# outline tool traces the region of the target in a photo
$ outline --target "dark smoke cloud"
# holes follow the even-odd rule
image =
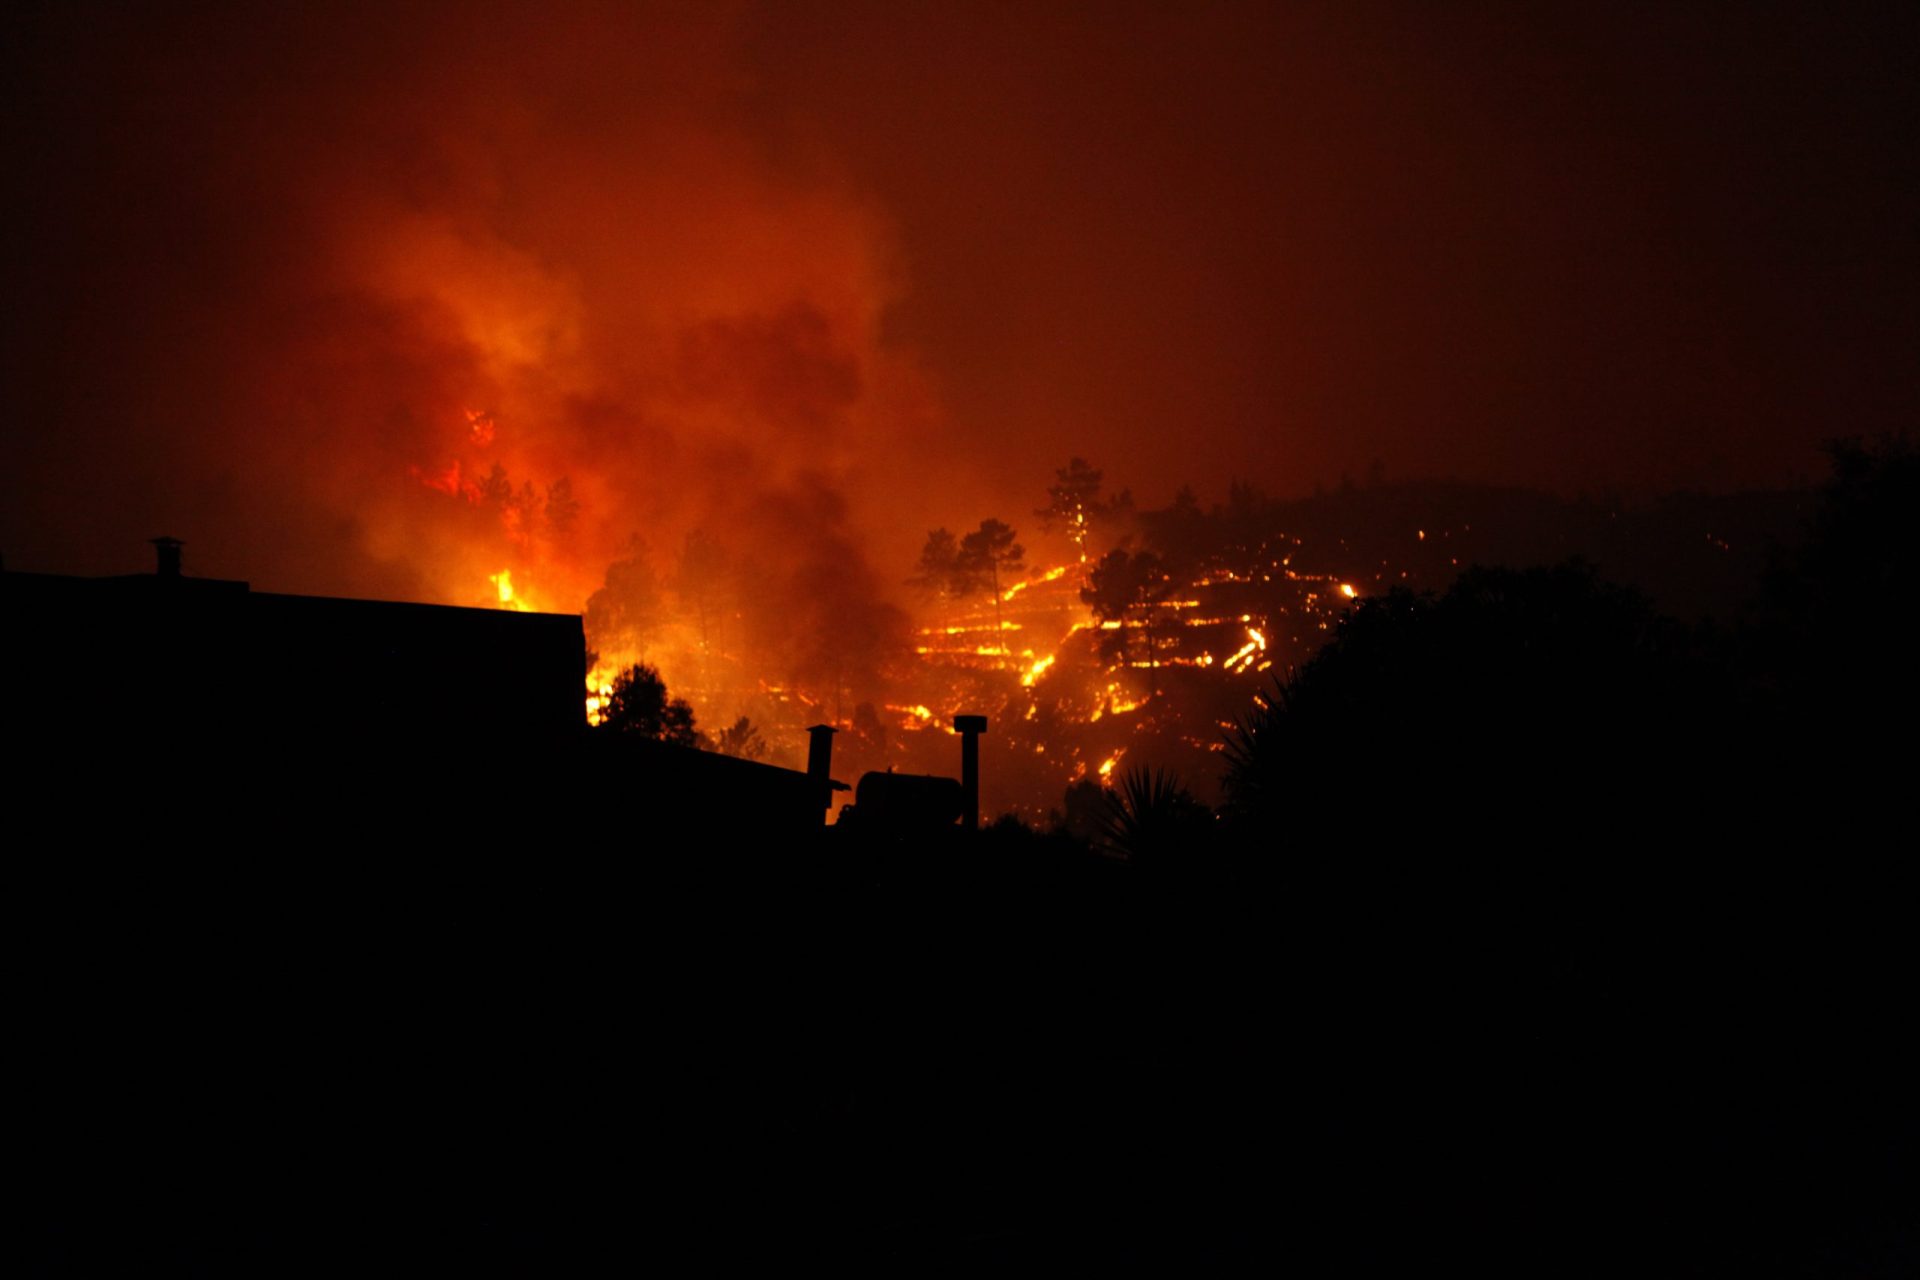
[[[892,290],[888,223],[839,185],[783,173],[759,152],[743,117],[738,12],[705,6],[456,5],[277,10],[150,7],[49,8],[34,16],[16,58],[23,133],[12,155],[34,191],[13,217],[7,359],[17,421],[9,435],[5,544],[16,565],[86,571],[134,568],[145,537],[164,530],[188,538],[191,568],[287,589],[488,603],[504,570],[524,603],[577,611],[636,537],[670,549],[694,526],[710,528],[772,585],[757,595],[769,668],[869,685],[905,633],[842,491],[892,408],[927,413],[913,365],[878,333]]]
[[[7,43],[6,386],[0,549],[17,566],[98,572],[133,567],[152,533],[186,536],[190,567],[282,588],[474,602],[503,568],[538,602],[578,609],[636,532],[662,557],[700,526],[814,600],[852,581],[885,598],[930,528],[1031,511],[1054,467],[1083,454],[1151,505],[1188,480],[1212,500],[1238,475],[1284,493],[1366,467],[1560,485],[1777,482],[1817,468],[1820,439],[1912,420],[1920,263],[1912,143],[1914,10],[1872,4],[1726,18],[1717,6],[1298,5],[907,6],[831,4],[16,5]],[[489,482],[495,466],[517,499],[567,480],[580,512],[567,530],[530,528]]]

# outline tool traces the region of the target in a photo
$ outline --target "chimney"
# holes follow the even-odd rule
[[[156,572],[159,577],[176,579],[181,577],[181,550],[184,544],[182,540],[167,535],[150,539],[157,552],[157,563]]]
[[[817,788],[823,813],[822,820],[824,824],[826,811],[832,807],[832,784],[830,776],[832,747],[831,740],[836,730],[831,725],[819,724],[808,728],[809,744],[807,775],[809,779]]]
[[[979,775],[978,738],[987,728],[986,717],[978,715],[955,715],[952,726],[962,737],[962,750],[961,781],[963,792],[963,809],[962,818],[965,831],[977,831],[979,826]]]

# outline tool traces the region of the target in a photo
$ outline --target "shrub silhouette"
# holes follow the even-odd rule
[[[669,697],[665,682],[653,666],[641,663],[630,667],[615,677],[600,727],[602,732],[642,737],[687,747],[699,746],[692,708],[683,700]]]
[[[1138,767],[1125,770],[1116,789],[1106,795],[1106,809],[1099,836],[1101,846],[1133,862],[1156,868],[1201,857],[1212,823],[1212,814],[1169,771]]]

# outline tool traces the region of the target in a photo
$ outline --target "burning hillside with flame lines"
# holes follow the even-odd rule
[[[1299,33],[1275,45],[1168,9],[1160,38],[1092,16],[875,14],[842,27],[809,7],[567,3],[328,8],[84,6],[47,10],[10,50],[20,196],[7,208],[11,330],[0,351],[10,395],[0,539],[9,566],[105,575],[158,530],[186,539],[198,573],[309,594],[582,614],[595,656],[593,698],[627,662],[652,662],[712,734],[747,716],[777,752],[808,722],[840,724],[843,768],[951,769],[941,724],[957,709],[988,714],[988,809],[1041,812],[1070,780],[1158,762],[1207,787],[1222,730],[1266,682],[1306,656],[1349,603],[1397,582],[1443,588],[1457,558],[1538,559],[1598,549],[1610,500],[1576,515],[1580,536],[1486,543],[1472,505],[1416,497],[1336,522],[1229,489],[1249,474],[1293,492],[1382,456],[1412,474],[1556,487],[1786,481],[1835,422],[1884,420],[1899,398],[1868,374],[1874,350],[1905,353],[1904,330],[1829,327],[1833,352],[1783,355],[1758,309],[1759,335],[1636,289],[1682,273],[1614,269],[1590,246],[1660,243],[1625,210],[1573,188],[1557,219],[1485,174],[1443,166],[1489,213],[1436,226],[1438,253],[1398,219],[1438,206],[1373,100],[1380,77],[1350,74],[1343,39]],[[961,591],[915,571],[916,546],[939,524],[981,534],[991,520],[1024,552]],[[1048,504],[1049,477],[1076,451],[1142,489],[1142,510]],[[1225,67],[1265,94],[1281,47],[1323,115],[1268,102],[1264,135],[1221,82]],[[1759,541],[1719,519],[1659,542],[1660,554],[1746,555]],[[1462,153],[1537,159],[1531,135],[1491,134],[1475,119]],[[1594,335],[1538,323],[1569,296],[1611,321]],[[1508,247],[1564,223],[1558,270]],[[1670,245],[1676,262],[1712,253],[1732,219],[1701,215],[1708,241]],[[1171,65],[1198,116],[1160,129]],[[1226,502],[1148,509],[1185,481]],[[1751,375],[1806,367],[1798,399]],[[1712,360],[1674,360],[1704,333],[1732,344]],[[1845,264],[1873,263],[1844,218]],[[969,49],[1012,77],[983,79]]]
[[[902,572],[889,584],[867,569],[864,597],[848,610],[843,573],[768,562],[763,546],[702,526],[672,542],[633,535],[600,567],[572,541],[591,514],[570,474],[541,484],[517,479],[498,456],[510,448],[512,424],[480,410],[464,410],[449,435],[453,455],[437,465],[408,468],[417,501],[472,529],[476,544],[456,559],[474,566],[464,602],[513,610],[582,613],[591,663],[584,695],[588,720],[597,722],[618,674],[637,662],[657,668],[674,695],[688,700],[709,741],[744,718],[774,761],[797,766],[805,726],[823,721],[842,730],[836,753],[841,771],[951,772],[953,715],[983,712],[991,722],[986,808],[1042,819],[1079,780],[1108,781],[1123,764],[1168,767],[1210,792],[1226,733],[1275,677],[1314,652],[1352,600],[1395,583],[1438,584],[1458,563],[1455,529],[1415,530],[1403,558],[1360,567],[1361,552],[1334,536],[1321,548],[1280,527],[1287,508],[1246,489],[1206,514],[1189,493],[1164,511],[1135,511],[1129,494],[1101,496],[1101,474],[1079,459],[1057,472],[1048,507],[1033,511],[1028,534],[993,518],[965,538],[931,530],[917,576]],[[825,499],[816,514],[830,520],[837,508]],[[862,572],[850,546],[848,571]]]
[[[1135,766],[1167,768],[1211,798],[1227,733],[1275,681],[1314,653],[1353,602],[1398,586],[1438,590],[1473,559],[1537,560],[1575,546],[1597,547],[1619,515],[1517,492],[1371,484],[1312,499],[1279,503],[1244,485],[1207,510],[1185,489],[1166,509],[1137,509],[1129,491],[1103,492],[1103,473],[1079,458],[1037,480],[1015,523],[988,517],[966,535],[930,530],[917,566],[901,555],[885,570],[876,551],[899,544],[860,533],[840,492],[818,474],[721,490],[715,517],[695,522],[697,507],[649,526],[592,450],[568,459],[537,433],[522,441],[513,415],[464,406],[447,415],[438,450],[400,468],[409,520],[438,538],[437,593],[449,603],[582,615],[589,652],[585,715],[597,722],[619,674],[638,662],[656,668],[673,696],[687,700],[708,743],[798,767],[807,725],[835,725],[837,770],[951,773],[955,713],[989,717],[984,808],[1043,821],[1071,785]],[[1716,531],[1681,534],[1693,557],[1724,560],[1736,539],[1752,550],[1763,542],[1723,511]]]

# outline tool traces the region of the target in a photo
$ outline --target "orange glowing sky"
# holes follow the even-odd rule
[[[142,539],[164,530],[188,539],[190,569],[284,589],[478,603],[502,568],[553,607],[575,609],[634,533],[671,546],[691,527],[719,527],[839,609],[898,586],[927,527],[1029,517],[1053,467],[1084,453],[1151,505],[1188,481],[1210,500],[1241,476],[1284,494],[1368,468],[1570,488],[1775,485],[1818,473],[1822,439],[1910,424],[1916,407],[1915,17],[1909,6],[1838,5],[1786,15],[1684,5],[471,4],[260,6],[30,5],[8,38],[7,389],[0,547],[13,567],[101,573],[142,567]],[[581,508],[567,542],[521,537],[419,481],[454,468],[540,490],[566,477]]]

